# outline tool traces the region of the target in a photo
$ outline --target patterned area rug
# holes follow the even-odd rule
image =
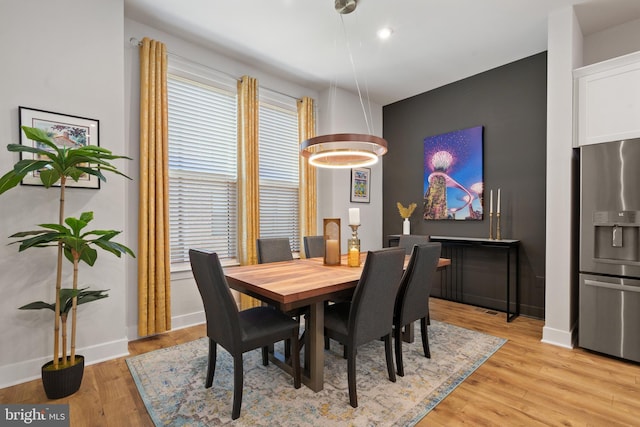
[[[260,350],[249,352],[244,355],[244,391],[240,418],[232,422],[231,415],[233,384],[233,364],[230,355],[219,347],[213,386],[209,389],[204,389],[208,352],[208,342],[206,338],[140,355],[127,359],[128,366],[148,411],[156,426],[206,426],[231,424],[241,426],[413,426],[504,344],[506,340],[433,320],[428,328],[431,353],[431,359],[424,358],[418,325],[414,343],[403,345],[405,377],[397,377],[397,383],[390,382],[387,377],[383,341],[373,342],[358,348],[356,376],[359,408],[349,406],[346,360],[342,358],[342,346],[332,340],[331,350],[325,351],[325,388],[316,394],[303,385],[301,389],[294,389],[292,378],[274,365],[262,366]]]

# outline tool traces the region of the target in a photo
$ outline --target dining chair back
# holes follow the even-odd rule
[[[263,365],[268,365],[267,346],[286,339],[293,346],[291,362],[295,388],[300,388],[300,369],[298,345],[298,322],[275,309],[267,307],[256,307],[240,312],[232,295],[216,253],[190,249],[189,254],[193,274],[203,302],[206,320],[207,335],[209,339],[209,356],[205,388],[212,386],[217,354],[217,345],[222,346],[234,359],[234,390],[232,412],[232,419],[237,419],[240,413],[243,385],[243,353],[258,348],[262,348]]]
[[[304,236],[303,238],[305,258],[323,257],[325,252],[324,245],[324,236]]]
[[[425,235],[400,235],[398,246],[404,248],[407,255],[410,255],[414,246],[416,245],[430,243],[429,236]]]
[[[394,337],[396,362],[398,375],[404,376],[404,372],[402,356],[402,329],[420,318],[423,349],[426,358],[430,358],[427,324],[429,317],[429,300],[432,284],[437,268],[441,252],[441,243],[426,243],[414,246],[406,269],[402,277],[396,299],[394,314]]]
[[[350,404],[355,408],[357,404],[355,359],[357,346],[382,338],[385,346],[385,355],[389,379],[393,382],[396,380],[392,354],[391,337],[393,322],[394,303],[402,274],[405,255],[404,249],[399,248],[389,248],[381,250],[368,252],[360,279],[356,287],[350,303],[338,303],[325,307],[325,335],[345,345],[347,364]]]
[[[294,260],[291,249],[289,238],[259,238],[256,240],[257,260],[259,264]],[[301,307],[286,312],[285,314],[296,319],[300,323],[303,315],[308,314],[308,307]],[[304,347],[306,327],[298,341],[298,349]],[[286,343],[284,352],[287,359],[291,356],[292,347]]]
[[[293,260],[293,258],[289,240],[288,238],[260,238],[256,240],[257,258],[259,264],[274,262]]]

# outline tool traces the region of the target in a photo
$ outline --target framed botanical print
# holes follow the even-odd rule
[[[56,144],[60,148],[70,148],[93,145],[99,146],[99,121],[94,119],[68,115],[23,107],[19,107],[20,123],[20,144],[27,146],[34,146],[40,149],[51,150],[51,148],[39,142],[28,139],[23,131],[22,126],[37,128],[45,132]],[[67,180],[66,187],[74,187],[100,189],[100,181],[95,175],[83,174],[77,181]],[[43,186],[38,171],[32,171],[22,179],[22,185],[30,185]],[[37,153],[21,152],[21,159],[29,158],[29,160],[36,159]],[[54,186],[60,186],[58,181]]]

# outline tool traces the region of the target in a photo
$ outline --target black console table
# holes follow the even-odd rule
[[[479,247],[494,250],[500,250],[505,252],[506,256],[506,306],[507,322],[510,322],[519,315],[520,311],[519,279],[519,251],[520,241],[507,239],[498,240],[485,238],[459,237],[447,236],[439,236],[431,235],[430,240],[434,242],[440,242],[444,247],[448,247],[462,249],[465,247]],[[515,308],[513,314],[511,311],[511,255],[513,251],[515,258]],[[458,261],[462,266],[464,258],[461,251]],[[456,282],[463,280],[456,274],[455,278]],[[456,283],[456,287],[462,286],[462,283]]]
[[[387,238],[387,247],[393,247],[398,246],[401,234],[394,234],[392,235],[388,235]]]

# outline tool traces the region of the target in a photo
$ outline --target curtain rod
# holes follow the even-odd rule
[[[167,53],[172,56],[189,61],[200,66],[210,69],[216,72],[220,73],[237,81],[240,81],[241,79],[229,73],[198,62],[167,50]],[[297,101],[300,99],[285,93],[266,87],[263,88],[265,89],[278,94],[292,99]],[[140,47],[143,42],[134,37],[132,37],[128,40],[133,47]]]

